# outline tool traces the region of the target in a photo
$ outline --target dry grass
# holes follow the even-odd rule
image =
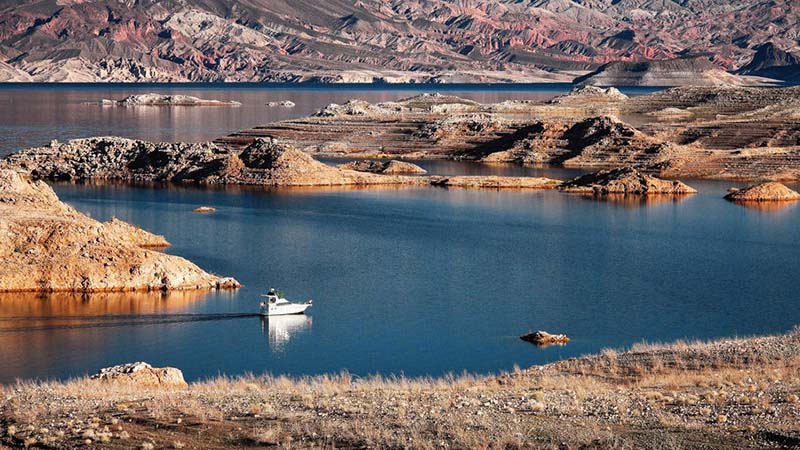
[[[799,443],[800,335],[797,331],[783,336],[722,341],[639,345],[629,352],[607,350],[596,356],[579,358],[489,378],[469,375],[414,379],[391,377],[355,378],[347,373],[297,379],[267,376],[220,377],[191,384],[189,390],[140,388],[79,379],[64,382],[20,382],[0,388],[0,443],[16,447],[45,444],[53,448],[73,448],[87,445],[114,448],[144,447],[151,443],[156,448],[225,448],[245,446],[284,448],[475,448],[479,449],[550,448],[723,448],[733,446],[759,448]]]

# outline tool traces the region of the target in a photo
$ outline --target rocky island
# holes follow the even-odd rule
[[[734,189],[724,197],[730,201],[739,202],[788,202],[800,200],[800,194],[781,183],[775,182],[767,182],[749,186],[743,189]]]
[[[143,290],[150,291],[232,288],[240,286],[234,279],[221,277],[208,273],[181,257],[166,254],[150,249],[170,245],[163,237],[152,234],[119,220],[102,223],[88,217],[60,201],[51,188],[41,181],[32,181],[26,175],[10,170],[0,169],[0,233],[4,237],[0,242],[0,292],[36,291],[41,292],[67,291],[82,292],[127,291]]]
[[[557,188],[564,192],[590,194],[599,196],[612,194],[633,195],[685,195],[697,193],[695,189],[678,180],[663,180],[640,172],[634,168],[624,167],[619,169],[603,170],[578,177],[560,184]]]
[[[231,101],[209,100],[187,95],[170,95],[153,93],[132,95],[120,100],[103,99],[98,103],[103,106],[120,106],[124,107],[145,106],[160,106],[164,107],[185,106],[239,106],[242,104],[237,101]]]

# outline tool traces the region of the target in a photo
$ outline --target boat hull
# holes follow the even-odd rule
[[[263,307],[261,308],[260,313],[263,316],[269,316],[292,315],[302,314],[312,305],[307,303],[305,304],[287,304],[275,306]]]

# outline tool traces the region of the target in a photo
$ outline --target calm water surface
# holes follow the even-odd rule
[[[54,185],[61,198],[98,220],[118,217],[165,236],[174,244],[168,251],[188,258],[207,270],[238,278],[246,287],[236,292],[178,293],[165,296],[142,294],[113,294],[92,296],[7,294],[0,297],[0,383],[19,378],[63,378],[89,373],[108,365],[137,360],[182,368],[188,379],[249,372],[302,375],[348,370],[356,375],[382,374],[431,375],[465,371],[491,373],[639,342],[783,332],[800,322],[795,279],[800,267],[800,204],[774,210],[747,209],[720,199],[730,183],[690,181],[702,193],[677,201],[599,201],[553,192],[504,192],[436,189],[296,190],[163,188],[119,186]],[[290,299],[315,298],[309,315],[265,320],[251,315],[257,308],[259,294],[272,286],[281,288]],[[441,162],[422,162],[433,173],[515,173],[568,177],[574,173]],[[568,333],[575,339],[564,347],[537,348],[517,339],[518,334],[537,329]],[[164,119],[164,130],[183,136],[177,113],[164,110],[140,118],[149,130],[131,124],[131,135],[141,137],[159,130],[151,125]],[[74,124],[118,134],[116,113],[135,118],[136,112],[83,110],[90,117]],[[55,115],[30,125],[36,132],[19,139],[38,139],[61,131]],[[68,105],[55,103],[51,108],[81,111],[80,100],[108,96],[103,91],[75,90]],[[309,101],[322,104],[352,97],[354,92],[315,92]],[[256,124],[249,117],[216,124],[218,130]],[[539,93],[472,92],[501,99]],[[217,90],[203,97],[234,98],[244,92]],[[364,91],[359,96],[403,97],[408,93]],[[199,204],[215,206],[217,213],[202,215],[190,211]],[[240,114],[245,108],[198,114]],[[300,114],[304,111],[272,111],[264,114]],[[48,106],[33,102],[31,110],[46,110]],[[0,111],[6,118],[12,115],[7,104]]]

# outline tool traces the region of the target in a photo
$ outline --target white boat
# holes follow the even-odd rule
[[[294,303],[290,302],[284,298],[280,297],[274,289],[270,289],[268,293],[261,296],[265,298],[260,304],[260,314],[263,316],[273,316],[299,314],[303,314],[312,304],[312,300],[309,299],[306,303]]]

